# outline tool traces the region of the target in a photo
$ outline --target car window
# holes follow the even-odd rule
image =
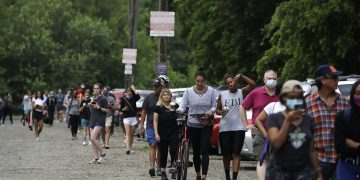
[[[347,97],[348,95],[349,97],[351,89],[353,85],[354,84],[344,84],[342,85],[338,85],[338,87],[340,91],[341,94]]]

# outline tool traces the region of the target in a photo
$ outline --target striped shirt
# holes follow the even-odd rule
[[[313,118],[314,124],[314,145],[318,153],[318,159],[322,162],[332,163],[336,163],[337,154],[335,150],[334,135],[334,130],[336,114],[340,111],[346,108],[349,104],[345,97],[337,93],[337,97],[335,102],[331,108],[328,108],[325,103],[320,97],[318,93],[316,93],[306,98],[306,102],[307,110],[308,114]]]

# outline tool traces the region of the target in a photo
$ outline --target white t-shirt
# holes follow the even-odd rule
[[[32,99],[27,95],[25,95],[23,99],[23,102],[24,110],[31,110],[32,108]]]
[[[266,113],[268,115],[284,111],[286,110],[286,107],[282,104],[280,103],[282,102],[272,102],[268,104],[264,109],[264,110]]]
[[[43,100],[39,98],[35,99],[34,97],[32,101],[33,103],[34,101],[35,106],[40,106],[41,107],[45,105],[45,99]],[[36,108],[36,110],[41,112],[43,110],[41,109]]]

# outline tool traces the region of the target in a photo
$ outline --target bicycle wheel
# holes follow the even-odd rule
[[[183,168],[182,169],[183,165],[182,163],[183,155],[183,144],[181,144],[179,148],[178,155],[178,157],[176,165],[177,165],[176,168],[176,180],[182,180]]]
[[[187,170],[189,163],[189,144],[188,142],[184,142],[183,148],[183,152],[182,167],[182,180],[186,180],[187,176]]]

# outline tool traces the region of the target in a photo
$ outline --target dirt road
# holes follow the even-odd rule
[[[126,150],[123,141],[124,140],[119,128],[116,128],[115,137],[110,138],[110,149],[106,151],[108,158],[104,164],[87,164],[93,158],[91,146],[81,146],[82,140],[79,134],[79,140],[71,140],[71,133],[64,123],[56,123],[51,127],[45,125],[43,131],[40,136],[40,141],[36,143],[34,132],[23,126],[19,120],[15,120],[13,126],[8,123],[5,127],[0,126],[0,179],[38,179],[111,179],[145,180],[154,179],[160,179],[160,177],[155,177],[151,178],[148,174],[149,161],[148,156],[148,145],[142,141],[135,141],[134,149],[136,153],[128,155],[124,154]],[[224,173],[221,158],[221,156],[211,156],[208,177],[209,180],[217,180],[224,179]],[[255,162],[251,161],[244,161],[239,175],[238,179],[256,179]],[[195,173],[192,167],[189,170],[189,179],[195,179]]]

